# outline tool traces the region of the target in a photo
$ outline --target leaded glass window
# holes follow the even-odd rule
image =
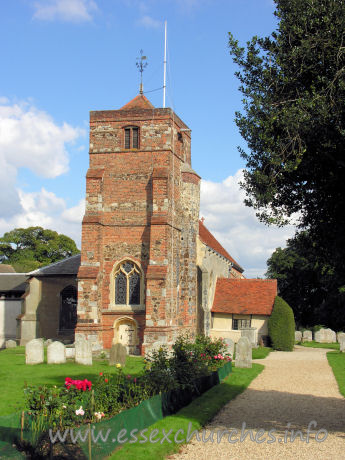
[[[135,264],[126,260],[125,262],[121,263],[118,269],[115,274],[115,304],[120,305],[140,305],[141,281],[141,275],[139,270]]]
[[[139,147],[139,128],[137,127],[126,127],[124,130],[124,135],[125,133],[124,140],[125,140],[124,145],[125,149],[138,149]]]

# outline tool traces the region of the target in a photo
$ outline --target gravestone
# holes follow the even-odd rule
[[[47,352],[47,360],[48,364],[58,364],[65,363],[66,361],[66,356],[65,345],[58,341],[55,341],[48,345]]]
[[[295,342],[300,342],[302,339],[302,332],[300,331],[295,331]]]
[[[66,347],[65,352],[66,350],[66,356],[67,360],[69,358],[75,358],[75,348],[73,347]]]
[[[92,355],[91,342],[87,340],[84,336],[79,336],[75,341],[75,362],[79,364],[88,365],[92,365]]]
[[[25,348],[26,364],[39,364],[44,362],[44,346],[42,337],[37,339],[33,339],[27,343]]]
[[[339,341],[340,347],[340,352],[345,352],[345,337],[342,337],[341,335],[340,339],[340,343]]]
[[[336,335],[337,339],[337,342],[341,343],[340,342],[341,340],[345,340],[345,333],[343,332],[338,332]]]
[[[5,346],[6,350],[8,348],[13,348],[17,347],[17,344],[15,340],[8,340],[5,342]]]
[[[109,365],[115,365],[119,363],[121,366],[125,366],[126,362],[127,351],[125,346],[119,343],[117,343],[112,345],[110,352],[109,361]]]
[[[336,341],[336,335],[334,331],[328,328],[326,329],[321,329],[315,333],[315,341],[319,343],[335,343]]]
[[[241,328],[241,337],[247,337],[252,347],[257,347],[257,329],[252,327],[247,327],[249,328],[244,327],[246,328]]]
[[[252,348],[249,340],[248,337],[241,337],[237,343],[236,348],[236,359],[235,363],[237,368],[251,368],[252,366]]]
[[[53,340],[52,339],[48,339],[44,342],[44,346],[47,347],[52,343],[53,343]]]
[[[227,346],[227,352],[230,353],[231,357],[232,359],[234,355],[234,346],[235,348],[234,342],[233,340],[229,338],[225,338],[224,341],[224,342]]]
[[[312,338],[312,331],[306,330],[303,333],[303,342],[306,342],[314,340]]]

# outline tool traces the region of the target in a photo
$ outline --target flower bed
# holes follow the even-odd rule
[[[26,417],[31,434],[28,438],[31,444],[36,444],[39,450],[40,440],[40,435],[49,428],[55,430],[63,430],[69,427],[80,427],[86,424],[104,424],[118,416],[127,413],[127,409],[135,408],[159,394],[162,416],[175,412],[215,384],[228,373],[231,368],[231,358],[226,351],[226,346],[222,339],[212,340],[208,337],[198,336],[193,341],[186,337],[179,337],[170,352],[163,346],[146,357],[144,374],[134,379],[131,375],[125,375],[120,365],[110,369],[109,373],[100,373],[96,381],[78,380],[66,375],[65,385],[60,387],[36,386],[29,386],[25,389],[27,404],[29,408]],[[32,432],[36,432],[36,436],[32,436]],[[224,367],[224,362],[229,364]]]

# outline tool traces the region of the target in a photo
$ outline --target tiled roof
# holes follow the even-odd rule
[[[82,255],[78,254],[62,260],[44,267],[38,269],[28,273],[28,275],[33,276],[39,276],[62,275],[77,275],[80,264],[81,256]]]
[[[201,241],[208,246],[229,260],[233,263],[235,269],[236,269],[242,273],[244,270],[230,255],[221,245],[217,240],[205,226],[202,222],[203,221],[199,221],[199,236]]]
[[[216,290],[212,308],[212,312],[222,313],[247,314],[270,315],[272,311],[274,300],[277,294],[277,280],[249,279],[236,279],[218,278],[216,286]]]
[[[154,107],[148,99],[142,94],[140,94],[123,106],[120,110],[142,109],[150,109],[154,108]]]
[[[0,276],[0,291],[3,292],[13,291],[14,292],[25,292],[26,288],[26,282],[28,278],[29,277],[24,274],[10,273],[2,273]]]

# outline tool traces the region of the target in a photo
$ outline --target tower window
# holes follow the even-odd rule
[[[139,147],[139,128],[137,127],[127,127],[124,129],[125,139],[125,149],[138,149]]]
[[[129,261],[124,261],[119,267],[115,274],[115,304],[120,305],[140,305],[141,281],[141,274],[139,270],[135,264]]]

